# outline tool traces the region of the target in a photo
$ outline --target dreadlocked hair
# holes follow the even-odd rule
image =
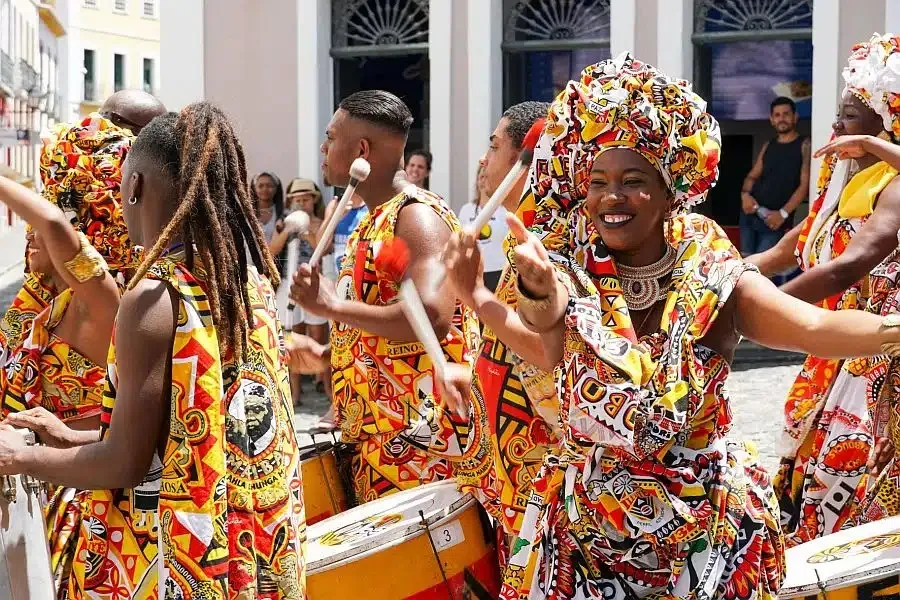
[[[247,248],[254,266],[276,286],[280,283],[279,275],[270,253],[248,189],[246,164],[243,149],[228,119],[220,109],[206,101],[188,105],[180,113],[157,117],[146,126],[133,144],[131,159],[136,160],[150,159],[168,175],[178,191],[179,201],[173,216],[155,244],[146,254],[128,289],[132,289],[169,246],[176,232],[181,231],[187,268],[193,269],[196,252],[205,273],[211,307],[223,351],[230,348],[238,359],[243,357],[251,316],[251,307],[247,289],[248,277]]]

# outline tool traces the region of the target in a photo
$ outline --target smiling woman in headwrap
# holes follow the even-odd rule
[[[121,273],[133,260],[134,249],[126,233],[120,199],[121,167],[133,137],[96,114],[75,125],[61,125],[43,147],[41,170],[45,198],[0,177],[0,200],[29,223],[29,265],[31,272],[50,285],[40,290],[61,290],[4,351],[0,380],[1,412],[10,424],[35,430],[46,444],[67,443],[58,434],[97,439],[106,370],[105,363],[120,295]],[[86,493],[69,488],[56,488],[46,512],[52,566],[60,599],[66,597],[66,586],[81,518],[81,505]],[[63,426],[63,419],[74,429]]]
[[[550,452],[535,483],[520,535],[514,542],[505,580],[503,599],[754,598],[775,598],[785,570],[775,497],[766,473],[755,464],[755,454],[740,444],[726,443],[732,417],[724,385],[740,334],[772,347],[812,350],[827,356],[874,353],[900,337],[896,324],[863,312],[833,314],[782,294],[741,257],[718,227],[706,218],[684,213],[703,198],[718,176],[719,128],[687,81],[673,79],[625,54],[587,68],[556,100],[535,157],[532,180],[537,208],[531,234],[513,217],[510,224],[519,242],[513,253],[518,282],[520,320],[540,339],[548,361],[557,364],[563,444]],[[588,244],[574,248],[572,220],[587,215]]]

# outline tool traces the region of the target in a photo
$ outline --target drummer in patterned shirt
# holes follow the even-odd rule
[[[290,295],[303,309],[332,320],[331,359],[335,421],[341,429],[341,441],[349,444],[350,472],[357,502],[364,503],[401,490],[453,477],[452,463],[463,455],[468,431],[468,416],[451,413],[435,395],[434,368],[397,302],[399,274],[379,271],[374,261],[382,246],[397,236],[408,245],[411,258],[407,273],[423,293],[422,299],[449,362],[469,365],[478,329],[473,314],[456,300],[447,282],[436,289],[426,283],[439,263],[441,250],[459,226],[457,218],[438,195],[410,186],[396,194],[394,180],[413,118],[407,106],[393,94],[378,90],[357,92],[342,101],[329,124],[321,150],[324,155],[323,174],[327,185],[347,186],[351,162],[360,156],[370,162],[370,176],[356,188],[370,210],[349,240],[336,288],[307,264],[300,267],[294,277]]]

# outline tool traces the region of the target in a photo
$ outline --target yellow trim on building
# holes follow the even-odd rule
[[[66,31],[62,23],[57,14],[56,4],[56,0],[40,0],[39,5],[39,14],[41,19],[47,26],[50,31],[58,38],[66,35]]]

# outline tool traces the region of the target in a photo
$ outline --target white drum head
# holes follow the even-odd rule
[[[855,527],[805,543],[786,550],[787,574],[779,598],[791,598],[817,594],[822,591],[841,589],[882,579],[891,574],[900,573],[900,516]]]
[[[429,527],[435,527],[452,515],[475,501],[471,495],[458,492],[456,481],[445,481],[426,485],[391,495],[365,504],[319,522],[309,527],[306,551],[308,573],[323,571],[360,558],[371,551],[380,551],[421,534],[424,530],[419,511],[424,513],[425,520]]]

